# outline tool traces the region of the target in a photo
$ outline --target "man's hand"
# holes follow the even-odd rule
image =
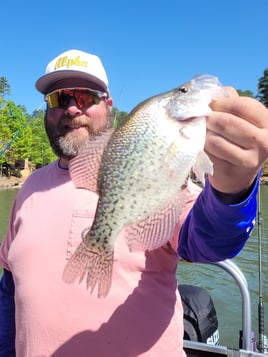
[[[230,97],[223,98],[211,103],[212,112],[207,119],[207,132],[205,148],[214,165],[214,175],[209,177],[210,182],[213,187],[219,191],[227,193],[237,193],[247,189],[253,182],[258,172],[263,165],[268,156],[268,109],[255,99],[247,97],[240,97],[232,87],[226,87]]]

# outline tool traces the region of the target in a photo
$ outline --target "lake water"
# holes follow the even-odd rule
[[[230,275],[218,266],[209,265],[180,263],[180,265],[177,273],[180,283],[195,285],[205,288],[210,294],[215,305],[219,322],[220,340],[220,344],[232,347],[238,347],[239,334],[242,324],[241,294],[239,288]],[[258,261],[258,241],[260,236],[262,243],[262,285],[264,301],[264,310],[266,315],[265,322],[265,334],[268,335],[268,230],[268,186],[261,186],[260,204],[261,218],[260,225],[256,224],[256,227],[242,252],[233,260],[243,272],[247,280],[250,292],[252,313],[252,327],[255,333],[256,340],[258,338],[258,320],[259,284]],[[18,189],[0,190],[0,241],[2,238],[7,226],[11,207]]]

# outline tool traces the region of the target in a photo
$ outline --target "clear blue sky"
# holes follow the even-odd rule
[[[42,96],[34,88],[35,80],[44,73],[47,63],[59,54],[69,49],[80,49],[99,55],[104,63],[109,78],[111,94],[114,100],[114,105],[123,111],[129,111],[137,104],[148,97],[176,87],[199,73],[208,73],[218,76],[222,83],[233,86],[238,89],[249,90],[256,94],[258,80],[263,74],[264,69],[268,67],[268,27],[267,22],[268,0],[96,0],[74,0],[70,1],[52,0],[41,1],[35,0],[1,0],[0,76],[6,76],[11,87],[11,95],[6,98],[25,106],[30,115],[42,102]]]

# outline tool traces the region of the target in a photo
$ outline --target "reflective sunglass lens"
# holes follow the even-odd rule
[[[72,98],[76,101],[77,104],[80,108],[93,105],[94,104],[99,104],[101,99],[107,97],[106,93],[94,91],[86,89],[77,89],[65,89],[57,90],[51,93],[46,96],[46,100],[49,108],[66,108],[69,104]]]

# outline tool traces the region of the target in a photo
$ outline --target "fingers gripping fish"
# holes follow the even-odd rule
[[[92,293],[97,284],[99,297],[105,297],[111,288],[114,243],[119,232],[124,228],[129,249],[141,248],[147,250],[155,249],[167,243],[171,237],[180,215],[184,202],[184,190],[191,168],[203,183],[205,174],[213,174],[213,165],[204,150],[206,131],[206,117],[210,112],[209,103],[213,100],[225,95],[225,90],[216,77],[208,75],[198,75],[187,83],[171,91],[149,98],[134,108],[120,127],[114,131],[103,133],[98,139],[89,141],[79,155],[70,162],[70,173],[75,186],[97,191],[99,199],[94,221],[90,230],[82,234],[82,241],[64,269],[63,278],[66,283],[73,283],[78,277],[81,282],[87,275],[87,286]],[[90,178],[95,175],[97,166],[97,185],[92,187]]]

